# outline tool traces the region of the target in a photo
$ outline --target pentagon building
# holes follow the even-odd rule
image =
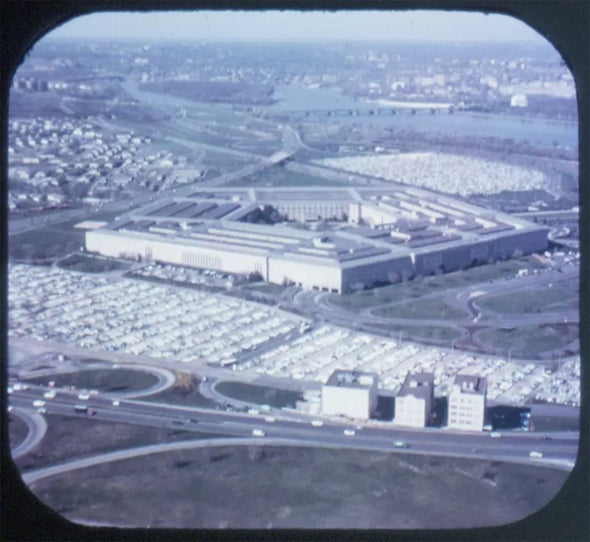
[[[412,276],[459,270],[469,266],[509,258],[518,253],[524,254],[547,250],[547,229],[521,219],[466,203],[459,199],[401,185],[388,188],[284,188],[212,189],[163,199],[126,214],[106,226],[86,232],[86,250],[112,257],[122,257],[212,269],[229,273],[258,273],[267,281],[279,284],[295,283],[305,289],[316,289],[340,293]],[[280,219],[280,223],[251,223],[270,209]]]

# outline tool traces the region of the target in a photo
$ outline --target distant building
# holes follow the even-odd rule
[[[527,107],[528,103],[527,96],[523,94],[516,94],[511,97],[511,99],[510,103],[511,107]]]
[[[335,370],[322,389],[322,413],[326,415],[338,415],[365,420],[370,418],[377,405],[377,382],[378,378],[376,374],[355,371]]]
[[[420,373],[416,374],[408,374],[395,401],[395,413],[394,424],[421,428],[426,426],[430,421],[434,398],[433,394],[434,386],[434,377],[432,373]]]
[[[487,382],[486,378],[469,375],[457,375],[449,395],[448,404],[448,427],[454,429],[473,431],[482,431],[484,424],[485,406],[486,402]]]

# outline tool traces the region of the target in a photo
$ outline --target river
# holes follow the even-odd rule
[[[577,122],[534,118],[525,118],[507,115],[463,112],[457,112],[452,115],[444,113],[410,115],[412,114],[369,116],[355,116],[330,117],[329,122],[350,123],[370,123],[400,129],[408,129],[457,135],[486,136],[528,141],[533,144],[552,145],[554,141],[563,147],[578,148],[578,133]],[[274,105],[261,108],[270,111],[288,111],[354,109],[362,111],[380,108],[377,104],[364,103],[345,96],[337,89],[299,87],[295,86],[282,86],[276,88],[273,96],[278,102]],[[319,117],[319,122],[328,122],[326,117]]]
[[[577,122],[466,112],[457,112],[451,115],[446,113],[410,115],[412,114],[370,116],[366,115],[334,117],[318,117],[318,122],[345,123],[359,123],[386,126],[396,129],[407,129],[444,134],[463,136],[484,136],[521,141],[527,141],[532,144],[551,145],[555,142],[564,147],[577,148],[578,142]],[[313,88],[298,86],[277,86],[273,97],[278,102],[269,106],[256,106],[261,110],[271,112],[292,111],[354,109],[360,110],[377,109],[378,105],[356,101],[344,95],[337,89]],[[135,81],[128,79],[123,85],[127,92],[143,102],[167,108],[179,106],[203,109],[210,113],[216,111],[225,116],[233,107],[228,104],[213,104],[199,103],[167,95],[140,91]]]

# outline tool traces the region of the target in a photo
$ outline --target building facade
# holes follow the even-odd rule
[[[454,429],[469,431],[483,431],[485,413],[487,386],[487,381],[485,377],[481,377],[469,375],[457,375],[449,395],[448,404],[448,427]]]
[[[411,374],[409,373],[406,378],[397,397],[395,399],[395,412],[394,423],[398,425],[412,427],[423,428],[431,422],[432,409],[434,404],[434,377],[432,373],[425,373]]]
[[[377,391],[377,375],[358,371],[335,370],[322,389],[322,413],[326,415],[334,415],[363,420],[369,419],[376,409],[378,396]]]

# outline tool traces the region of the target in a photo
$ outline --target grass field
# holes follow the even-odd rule
[[[281,168],[274,167],[261,173],[238,180],[229,182],[224,186],[255,186],[278,187],[294,187],[298,186],[302,187],[325,186],[344,186],[346,183],[291,171]]]
[[[212,408],[219,406],[215,401],[204,396],[199,392],[198,385],[195,385],[192,389],[187,390],[177,387],[173,387],[156,394],[142,397],[142,401],[158,402],[189,407]]]
[[[278,284],[268,283],[255,283],[257,284],[248,285],[244,286],[244,288],[258,292],[271,295],[280,295],[286,288]]]
[[[26,437],[28,433],[28,426],[21,418],[17,416],[12,412],[8,417],[7,430],[10,444],[12,448],[16,448],[19,444],[23,442]]]
[[[90,369],[67,373],[52,375],[48,377],[38,377],[29,379],[26,381],[41,385],[48,385],[48,381],[54,381],[56,388],[73,386],[78,389],[91,389],[103,392],[128,392],[146,389],[155,384],[158,380],[156,376],[146,372],[122,368],[114,369]]]
[[[477,306],[482,309],[500,313],[515,314],[550,312],[557,312],[578,309],[579,297],[579,282],[577,279],[553,283],[553,286],[549,288],[544,288],[541,295],[538,291],[528,291],[514,292],[510,294],[484,297],[476,301]]]
[[[501,525],[523,518],[541,508],[558,492],[568,475],[564,471],[492,461],[423,456],[409,454],[287,447],[224,447],[179,451],[136,458],[70,472],[33,483],[31,489],[42,501],[69,519],[113,525],[191,528],[346,528],[374,529],[450,528]]]
[[[392,306],[380,308],[373,311],[374,316],[389,318],[426,319],[460,320],[469,316],[467,312],[461,310],[447,305],[442,298],[423,298],[408,302]]]
[[[221,436],[217,435],[202,434],[190,431],[145,426],[116,422],[103,421],[82,416],[78,417],[74,416],[70,417],[49,414],[45,415],[48,425],[47,432],[40,444],[31,452],[17,459],[16,463],[21,472],[50,465],[56,462],[81,457],[86,455],[139,446],[197,438],[212,438]]]
[[[220,382],[215,386],[215,390],[221,394],[230,398],[262,405],[265,404],[277,408],[288,407],[295,408],[297,400],[303,399],[301,393],[293,391],[239,382],[231,382]]]
[[[475,267],[462,271],[416,279],[406,282],[343,295],[333,294],[329,296],[329,302],[342,308],[355,311],[388,303],[397,302],[420,297],[440,290],[441,292],[451,288],[471,285],[496,279],[514,277],[519,269],[535,269],[541,266],[532,257],[527,257]]]
[[[91,273],[99,273],[120,270],[126,270],[131,266],[127,263],[93,256],[84,254],[74,253],[59,261],[57,266],[72,271],[77,271]]]
[[[530,359],[541,356],[555,350],[563,349],[579,338],[579,326],[575,324],[555,324],[557,325],[525,326],[509,329],[487,329],[478,334],[478,338],[482,343],[498,353],[507,354],[510,349],[512,356]]]
[[[9,258],[15,261],[33,262],[38,261],[51,261],[76,251],[84,244],[85,240],[84,231],[72,229],[68,231],[57,225],[47,227],[40,229],[30,230],[9,236],[8,240]]]

